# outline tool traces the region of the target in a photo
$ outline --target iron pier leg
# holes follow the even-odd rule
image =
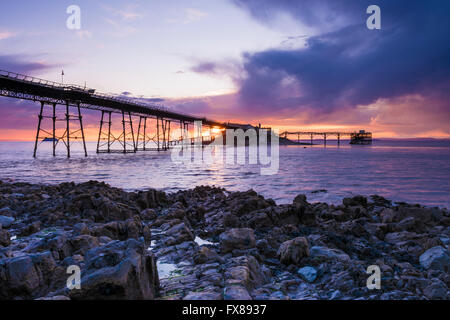
[[[168,124],[168,135],[167,139],[168,143],[168,149],[170,149],[170,136],[171,126],[171,122],[169,119]]]
[[[144,133],[143,146],[143,150],[146,151],[146,142],[147,144],[146,140],[147,138],[146,129],[146,125],[147,117],[144,117]]]
[[[126,112],[122,111],[122,116],[123,132],[123,137],[124,149],[123,153],[126,153],[127,149],[126,148],[126,132],[125,117],[125,113]]]
[[[163,137],[162,149],[165,150],[166,150],[166,141],[165,137],[166,127],[166,120],[162,119],[161,120],[161,121]]]
[[[136,150],[139,146],[139,140],[141,128],[142,116],[139,117],[139,122],[137,135],[136,144]]]
[[[36,155],[38,143],[39,138],[40,128],[43,116],[43,112],[44,102],[41,101],[40,115],[39,113],[38,118],[38,125],[36,137],[34,150],[33,157],[36,158]]]
[[[66,130],[67,130],[66,134],[67,148],[67,157],[70,158],[70,128],[69,121],[70,123],[69,107],[69,103],[70,102],[66,101],[66,120],[67,126]]]
[[[107,152],[109,153],[111,152],[110,148],[111,144],[111,129],[112,121],[111,116],[112,118],[112,113],[110,110],[109,114],[108,131],[108,147]]]
[[[53,125],[53,155],[55,158],[56,154],[56,103],[53,103],[53,115],[52,119]]]
[[[328,135],[324,134],[324,146],[326,146],[327,142],[327,136]]]
[[[311,134],[311,147],[313,144],[313,134]]]
[[[338,134],[338,145],[340,145],[340,134]]]
[[[133,124],[131,116],[131,114],[132,113],[128,112],[129,118],[129,123],[131,131],[132,138],[133,142],[133,149],[135,153],[137,150],[137,149],[134,133],[133,128]]]
[[[105,112],[106,111],[102,110],[102,114],[100,123],[100,127],[99,131],[97,147],[97,155],[99,152],[100,145],[102,130],[103,126],[104,114]]]
[[[160,140],[159,125],[159,117],[157,117],[157,150],[160,151]]]
[[[80,108],[80,104],[78,101],[77,105],[78,111],[78,115],[80,124],[81,134],[82,135],[83,145],[85,156],[86,158],[88,155],[86,145],[84,131],[83,125],[81,112]]]

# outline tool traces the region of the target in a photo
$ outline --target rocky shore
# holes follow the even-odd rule
[[[298,195],[290,205],[276,205],[273,200],[264,198],[253,191],[231,193],[219,188],[202,187],[170,194],[155,190],[126,192],[103,183],[91,181],[83,184],[65,183],[58,185],[34,185],[22,183],[0,183],[0,299],[179,299],[192,300],[217,299],[449,299],[450,269],[450,216],[448,210],[393,202],[378,196],[346,198],[340,206],[321,203],[310,204],[304,195]],[[368,278],[367,268],[372,265],[380,266],[381,274],[381,289],[368,290],[366,283]],[[76,265],[81,269],[81,289],[69,290],[67,267]]]

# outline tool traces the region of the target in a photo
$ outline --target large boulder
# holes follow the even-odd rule
[[[249,228],[235,228],[224,232],[219,236],[220,241],[221,251],[224,253],[230,252],[236,249],[244,250],[247,249],[254,248],[256,243],[255,239],[254,230]]]
[[[93,249],[87,252],[85,258],[86,269],[82,270],[81,289],[74,289],[69,291],[69,295],[71,299],[154,299],[159,286],[159,280],[154,255],[147,250],[143,243],[132,239],[123,242],[117,241],[110,242],[104,246]]]
[[[41,253],[12,258],[8,258],[0,260],[0,299],[29,299],[35,297],[39,297],[46,293],[49,289],[54,289],[62,285],[63,281],[61,281],[62,268],[58,269],[55,260],[50,252],[46,251]]]
[[[438,270],[446,272],[449,272],[450,268],[450,255],[449,250],[444,248],[440,246],[436,246],[430,249],[429,249],[422,254],[419,258],[420,263],[423,268],[427,269],[431,269]]]
[[[147,226],[144,226],[137,216],[129,220],[123,221],[116,221],[94,227],[91,231],[91,234],[98,237],[105,236],[115,240],[119,240],[123,241],[131,238],[135,239],[139,239],[142,235],[146,241],[149,241],[151,233]]]
[[[281,244],[277,254],[279,259],[282,263],[287,265],[292,264],[298,264],[302,258],[309,256],[309,245],[307,239],[303,237],[298,237],[287,241]]]

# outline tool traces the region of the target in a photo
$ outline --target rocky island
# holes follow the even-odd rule
[[[129,192],[95,181],[80,184],[38,185],[0,182],[0,299],[41,299],[45,300],[112,299],[260,300],[317,299],[449,299],[450,267],[450,216],[448,210],[403,203],[394,203],[379,196],[346,198],[341,205],[307,202],[306,196],[298,195],[291,204],[279,205],[251,190],[246,192],[230,192],[216,187],[201,187],[169,194],[156,190]],[[372,290],[367,287],[367,268],[372,265],[379,266],[381,273],[381,288]],[[68,266],[78,266],[81,271],[81,289],[67,288]]]

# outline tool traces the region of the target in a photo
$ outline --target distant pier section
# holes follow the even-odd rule
[[[280,137],[292,141],[296,141],[297,143],[301,143],[301,141],[309,140],[312,146],[314,140],[316,140],[318,136],[323,141],[325,146],[327,144],[327,140],[335,137],[339,146],[341,143],[341,139],[346,138],[350,138],[350,144],[355,145],[370,145],[372,142],[372,133],[364,130],[360,130],[359,132],[317,132],[299,131],[289,132],[291,131],[286,131],[280,134]]]

